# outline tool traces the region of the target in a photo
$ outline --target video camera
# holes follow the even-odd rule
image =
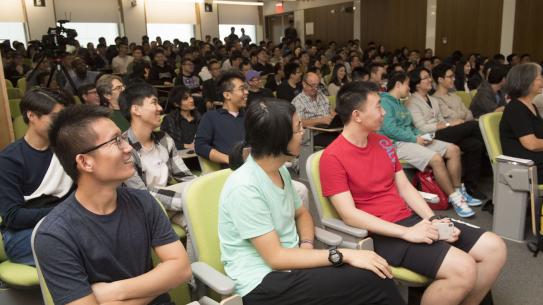
[[[78,35],[76,31],[77,30],[65,28],[63,24],[70,22],[69,20],[59,20],[56,22],[60,25],[48,28],[47,34],[42,36],[42,41],[34,41],[28,42],[36,45],[39,49],[40,53],[42,53],[48,57],[62,57],[69,53],[72,53],[75,49],[76,42],[75,39]]]

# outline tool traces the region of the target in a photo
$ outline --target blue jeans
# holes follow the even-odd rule
[[[10,261],[14,263],[18,263],[28,265],[35,266],[34,258],[32,253],[31,246],[31,237],[33,229],[15,230],[10,230],[6,229],[2,234],[3,236],[4,248],[7,256]]]

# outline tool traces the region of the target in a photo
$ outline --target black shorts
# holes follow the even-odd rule
[[[340,267],[327,267],[293,270],[289,272],[273,271],[267,274],[259,285],[249,293],[243,297],[243,305],[297,305],[301,304],[308,305],[365,305],[370,304],[379,305],[400,305],[405,304],[400,295],[393,281],[389,279],[382,279],[370,271],[353,267],[349,265],[344,265]]]
[[[435,278],[440,267],[451,245],[465,252],[469,252],[482,235],[486,231],[480,228],[456,219],[450,219],[461,232],[459,238],[456,242],[450,244],[444,241],[437,241],[431,244],[421,243],[413,243],[397,238],[389,237],[376,234],[371,235],[374,241],[374,251],[387,260],[390,265],[397,267],[403,267],[430,278]],[[413,226],[422,220],[418,215],[414,214],[407,218],[395,223],[404,226],[409,227]]]

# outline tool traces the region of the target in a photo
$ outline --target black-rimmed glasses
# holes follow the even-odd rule
[[[120,150],[122,147],[123,142],[128,142],[128,136],[126,135],[119,135],[115,137],[114,138],[107,141],[91,148],[79,153],[80,154],[86,154],[93,151],[98,149],[102,147],[111,143],[115,143]]]

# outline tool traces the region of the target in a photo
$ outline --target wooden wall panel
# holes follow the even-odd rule
[[[346,2],[344,3],[314,8],[306,9],[304,12],[304,23],[313,22],[314,26],[314,35],[308,35],[306,33],[305,39],[321,39],[325,44],[333,40],[339,44],[344,44],[353,39],[354,33],[354,12],[345,10],[345,8],[353,8],[353,2]]]
[[[503,0],[437,0],[436,25],[436,54],[442,57],[446,57],[452,54],[453,51],[460,50],[465,54],[473,52],[480,53],[489,57],[499,52],[500,48],[502,16],[503,8]]]
[[[377,45],[382,44],[390,51],[405,46],[411,49],[418,49],[422,51],[425,47],[426,33],[426,28],[427,0],[361,0],[361,5],[360,9],[361,17],[361,27],[360,31],[361,35],[361,46],[365,47],[369,41],[374,41]]]
[[[543,8],[543,1],[539,0],[516,0],[515,21],[513,48],[513,52],[521,54],[524,53],[529,53],[533,61],[541,62],[543,59],[543,40],[541,34],[541,23],[540,19]]]

